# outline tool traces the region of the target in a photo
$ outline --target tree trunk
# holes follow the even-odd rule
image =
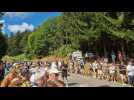
[[[96,53],[99,57],[100,55],[99,51],[100,49],[99,44],[100,43],[96,42]]]
[[[102,39],[103,44],[104,56],[105,57],[107,57],[107,53],[105,41],[106,40]]]
[[[105,43],[103,44],[104,48],[104,57],[107,57],[107,52]]]
[[[104,53],[104,57],[107,57],[107,52],[106,45],[106,41],[107,35],[106,37],[107,33],[102,32],[101,35],[102,42],[103,46]]]
[[[124,42],[123,40],[121,47],[122,52],[124,59],[125,61],[126,59],[126,55],[124,47]]]

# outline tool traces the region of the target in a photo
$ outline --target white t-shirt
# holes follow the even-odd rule
[[[58,67],[62,67],[60,66],[62,65],[60,61],[58,63]]]
[[[55,68],[58,69],[58,67],[55,62],[52,62],[51,68]]]
[[[30,80],[31,83],[34,83],[39,79],[45,75],[45,71],[39,71],[31,75]]]
[[[128,76],[134,76],[134,66],[130,65],[127,66]]]
[[[35,82],[35,74],[32,74],[30,78],[30,82],[33,83]]]
[[[109,73],[111,74],[115,73],[115,66],[110,66],[109,69]]]
[[[92,66],[95,70],[96,68],[97,70],[98,64],[94,62],[92,65]]]
[[[88,57],[88,54],[86,52],[85,57]]]
[[[104,58],[104,62],[107,63],[108,63],[108,58]]]

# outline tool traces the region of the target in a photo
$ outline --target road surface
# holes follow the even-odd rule
[[[69,87],[131,87],[128,85],[123,85],[119,83],[115,82],[117,83],[106,81],[108,80],[102,80],[90,77],[91,76],[85,76],[73,74],[71,74],[68,78],[68,83]]]

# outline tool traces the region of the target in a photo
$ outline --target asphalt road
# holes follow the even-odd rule
[[[106,81],[108,80],[102,80],[98,79],[88,76],[84,76],[75,74],[71,74],[68,78],[68,87],[131,87],[128,85],[123,85],[119,83],[115,82],[117,83]]]

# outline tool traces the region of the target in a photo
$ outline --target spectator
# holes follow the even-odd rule
[[[101,62],[102,66],[103,78],[104,79],[109,79],[109,67],[107,63],[103,61],[102,60],[102,64]]]
[[[59,79],[59,75],[60,71],[59,71],[55,68],[51,68],[48,72],[49,76],[48,74],[48,80],[50,80],[54,81]]]
[[[1,84],[1,87],[8,87],[8,86],[15,77],[17,77],[17,73],[15,69],[12,69],[10,73],[5,77]]]
[[[20,87],[31,87],[31,84],[28,77],[22,77],[22,83]]]
[[[69,63],[69,72],[72,73],[73,73],[73,68],[74,64],[72,60],[70,60]]]
[[[98,78],[102,79],[103,78],[102,65],[101,61],[99,59],[98,63],[98,67],[97,74]]]
[[[56,63],[57,62],[52,62],[51,67],[51,68],[55,68],[58,69],[58,67]]]
[[[109,71],[110,77],[110,81],[116,82],[115,81],[115,65],[114,62],[111,66],[110,64]]]
[[[93,68],[94,76],[92,76],[96,78],[97,74],[97,72],[98,64],[96,60],[92,63],[92,70]]]
[[[38,69],[38,68],[37,64],[33,63],[31,66],[31,68],[29,70],[30,74],[34,74]]]
[[[30,78],[30,73],[28,69],[26,68],[22,68],[20,71],[20,76],[22,79],[22,83],[21,87],[30,87],[31,85],[29,80]]]
[[[62,70],[62,75],[63,81],[67,81],[66,82],[67,87],[68,85],[68,78],[67,80],[68,72],[68,64],[64,62],[63,61]],[[65,79],[66,80],[64,80],[64,79]]]
[[[44,85],[44,77],[45,73],[41,72],[36,72],[38,73],[33,74],[30,79],[32,86],[33,87],[43,87]]]
[[[61,61],[58,61],[58,70],[62,69],[61,68],[61,64],[62,65]]]
[[[120,76],[122,84],[124,85],[124,84],[126,80],[126,68],[124,64],[122,63],[124,62],[122,62],[119,67]]]
[[[123,61],[123,56],[121,52],[122,51],[118,51],[118,58],[121,64]]]
[[[114,52],[112,51],[111,55],[112,59],[112,61],[115,65],[115,62],[116,56]]]
[[[129,62],[127,66],[127,72],[128,78],[128,82],[130,85],[134,85],[134,67],[132,62]]]
[[[6,65],[5,68],[4,78],[7,74],[8,74],[10,70],[9,69]]]
[[[12,80],[11,81],[8,87],[20,87],[21,86],[21,82],[20,78],[15,78]]]
[[[80,65],[81,73],[83,73],[84,67],[84,62],[82,58],[80,60]]]
[[[65,85],[63,81],[59,80],[59,73],[61,72],[54,68],[52,69],[50,69],[48,74],[49,74],[48,80],[47,83],[47,87],[64,87]]]
[[[54,84],[53,85],[55,84],[56,88],[57,86],[56,82],[59,81],[59,75],[60,71],[59,71],[55,68],[51,68],[48,72],[48,77],[47,84],[48,86],[50,82]],[[63,81],[63,83],[64,83],[64,82]]]

